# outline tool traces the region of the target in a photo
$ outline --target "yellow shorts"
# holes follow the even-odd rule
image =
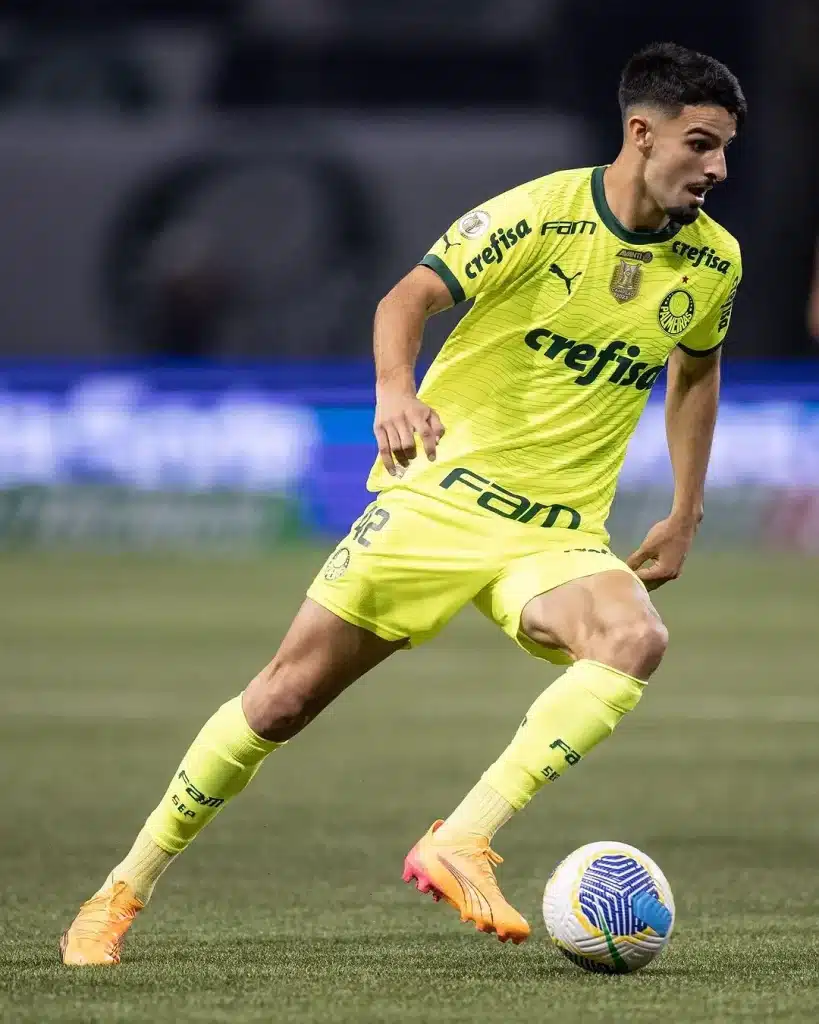
[[[521,611],[532,598],[570,581],[613,569],[635,575],[597,536],[563,528],[548,528],[502,519],[488,511],[457,508],[434,497],[397,487],[384,492],[363,513],[326,562],[307,592],[310,598],[343,619],[390,641],[407,640],[407,646],[416,646],[434,637],[469,600],[529,654],[562,665],[572,661],[566,653],[537,644],[520,632]]]

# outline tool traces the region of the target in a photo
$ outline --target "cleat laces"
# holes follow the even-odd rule
[[[452,851],[457,855],[461,855],[467,858],[478,866],[482,877],[503,900],[493,869],[503,863],[503,858],[487,844],[480,843],[477,848],[473,846],[467,846]]]
[[[120,927],[123,923],[133,920],[140,907],[129,900],[124,901],[120,898],[126,893],[128,887],[126,882],[116,882],[113,886],[113,891],[100,893],[87,901],[71,930],[73,938],[79,941],[106,941],[106,950],[113,955],[119,954],[124,941],[124,935],[120,933]]]

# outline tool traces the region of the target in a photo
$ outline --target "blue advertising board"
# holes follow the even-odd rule
[[[112,486],[146,492],[278,494],[296,498],[309,527],[334,535],[344,530],[369,499],[364,483],[374,457],[372,367],[365,364],[202,366],[153,366],[145,364],[43,366],[0,366],[0,490],[24,487]],[[761,487],[819,491],[819,370],[812,364],[728,366],[709,476],[710,489]],[[622,492],[671,487],[671,475],[665,439],[661,383],[656,388],[630,447],[620,482]]]

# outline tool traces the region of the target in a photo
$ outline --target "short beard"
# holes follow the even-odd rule
[[[698,217],[701,211],[700,207],[692,206],[678,206],[680,207],[667,208],[665,212],[669,217],[672,222],[684,225],[692,224]]]

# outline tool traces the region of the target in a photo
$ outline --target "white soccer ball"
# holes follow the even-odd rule
[[[558,864],[546,884],[543,900],[543,916],[548,931],[555,945],[571,961],[589,971],[605,973],[629,973],[646,966],[663,950],[672,932],[675,916],[674,900],[668,881],[656,863],[635,847],[616,842],[595,842],[577,849]]]

